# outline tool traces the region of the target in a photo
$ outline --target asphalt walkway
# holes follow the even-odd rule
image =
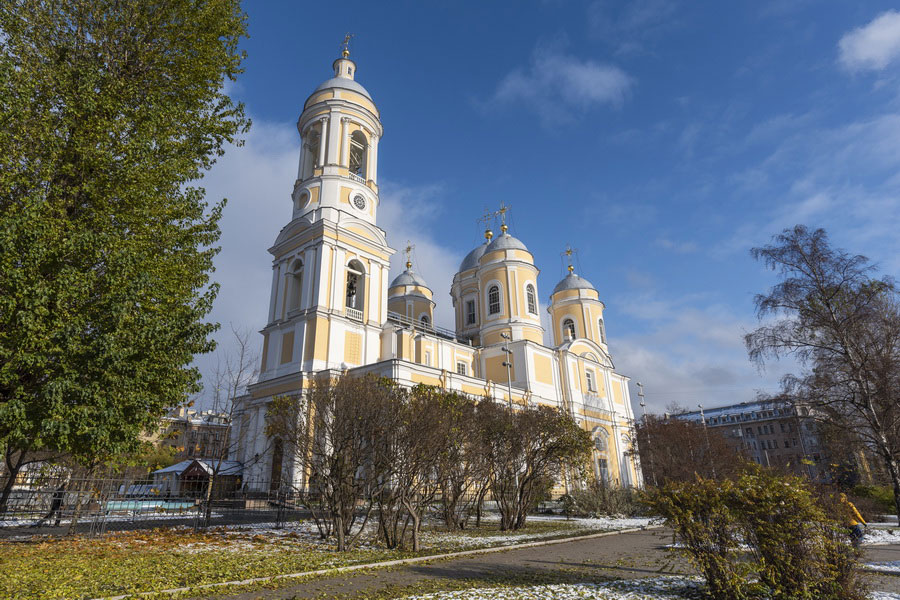
[[[340,575],[304,582],[275,590],[259,590],[223,597],[232,600],[276,600],[365,596],[377,592],[443,580],[448,584],[475,581],[487,585],[527,578],[532,581],[543,576],[577,581],[586,577],[637,578],[691,574],[695,573],[685,559],[665,547],[672,542],[671,531],[657,529],[558,544],[551,546],[520,549],[505,552]],[[866,562],[900,560],[900,545],[868,547],[866,551]],[[888,575],[869,575],[873,590],[900,593],[900,577]],[[223,596],[201,596],[220,600]]]

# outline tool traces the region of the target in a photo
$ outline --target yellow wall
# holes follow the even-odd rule
[[[506,360],[504,356],[486,358],[485,365],[486,372],[485,375],[485,379],[504,384],[507,382],[507,368],[501,364]],[[510,376],[512,380],[516,379],[514,364],[510,369]]]
[[[344,361],[350,364],[358,365],[362,363],[361,356],[362,335],[358,333],[347,331],[345,332],[344,349]]]
[[[552,366],[552,362],[550,357],[538,354],[534,354],[533,358],[535,378],[538,382],[550,385],[553,385]]]

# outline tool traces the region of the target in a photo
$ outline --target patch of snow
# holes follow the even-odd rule
[[[864,566],[869,569],[874,570],[891,573],[896,573],[900,574],[900,561],[889,561],[885,562],[881,562],[865,563]]]
[[[900,529],[895,528],[889,529],[874,528],[870,527],[867,531],[862,541],[862,545],[877,545],[900,544]]]

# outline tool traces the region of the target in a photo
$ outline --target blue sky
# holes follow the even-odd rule
[[[565,271],[560,256],[567,243],[578,249],[577,271],[596,285],[604,302],[611,354],[619,371],[644,384],[649,408],[660,411],[669,403],[712,406],[753,399],[758,391],[774,391],[787,364],[758,371],[747,359],[741,336],[756,325],[752,298],[775,281],[747,252],[796,222],[827,229],[835,245],[868,255],[892,276],[900,272],[900,27],[900,12],[892,2],[671,2],[660,0],[621,2],[321,2],[246,1],[250,29],[244,75],[229,90],[245,103],[254,125],[243,148],[230,149],[204,181],[210,199],[229,197],[216,278],[223,285],[212,318],[255,331],[264,326],[271,280],[269,246],[288,219],[299,146],[295,124],[307,95],[330,74],[345,31],[353,32],[352,57],[358,64],[358,80],[371,92],[381,112],[386,134],[378,146],[382,205],[378,219],[394,249],[415,242],[415,266],[435,291],[438,324],[452,327],[448,288],[460,259],[481,240],[480,215],[504,202],[511,205],[511,233],[527,244],[540,268],[539,291],[543,303]],[[212,372],[215,356],[197,361],[206,373]],[[229,350],[228,334],[221,334],[222,351]],[[403,256],[398,252],[393,267],[399,273]]]

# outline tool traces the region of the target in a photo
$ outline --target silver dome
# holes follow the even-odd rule
[[[494,239],[487,248],[485,252],[490,252],[498,250],[521,250],[528,251],[527,247],[519,240],[507,234],[502,234],[502,235]]]
[[[399,286],[419,286],[428,288],[426,282],[417,274],[408,270],[402,273],[395,278],[390,285],[391,288]]]
[[[596,291],[596,288],[587,280],[573,273],[570,273],[555,286],[551,295],[564,290],[581,289],[590,289]]]
[[[480,259],[484,254],[488,246],[487,242],[485,242],[468,253],[461,263],[459,268],[459,272],[466,271],[478,267]]]
[[[311,96],[320,91],[332,88],[342,88],[359,93],[370,100],[373,100],[371,96],[365,88],[354,80],[346,77],[334,77],[324,82],[317,87],[311,95]]]

